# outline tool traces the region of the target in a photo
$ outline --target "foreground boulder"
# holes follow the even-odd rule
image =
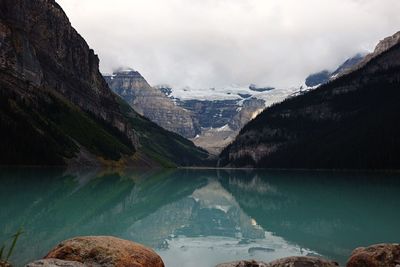
[[[71,239],[62,242],[48,253],[45,259],[58,259],[79,262],[89,266],[94,266],[137,267],[164,267],[164,264],[161,258],[151,249],[139,244],[129,241],[113,237],[103,236],[91,236],[89,237],[78,237]]]
[[[327,260],[321,258],[313,257],[286,257],[288,258],[279,259],[270,263],[270,267],[336,267],[340,265],[336,262]]]
[[[266,263],[262,262],[250,261],[236,261],[238,262],[225,263],[217,265],[216,267],[269,267],[270,265]]]
[[[371,267],[400,267],[400,244],[377,244],[379,245],[374,245],[366,248],[362,247],[354,250],[346,266],[349,267],[362,267],[366,266]]]
[[[42,259],[44,260],[39,260],[28,264],[24,267],[85,267],[85,265],[79,262],[73,261],[68,261],[56,259]]]
[[[252,261],[241,261],[229,263],[220,264],[215,267],[335,267],[339,266],[337,262],[329,261],[321,258],[313,257],[288,257],[286,258],[278,259],[278,260],[268,263]]]

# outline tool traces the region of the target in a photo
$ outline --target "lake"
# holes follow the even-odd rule
[[[0,173],[0,242],[10,237],[22,226],[25,232],[18,242],[12,260],[19,266],[42,257],[60,241],[79,235],[110,235],[138,242],[154,248],[163,259],[167,267],[211,267],[218,263],[242,259],[270,260],[291,255],[318,255],[338,261],[343,265],[354,248],[384,242],[400,242],[400,174],[345,172],[212,170],[111,171],[105,172],[93,170],[68,172],[56,169],[2,169]]]

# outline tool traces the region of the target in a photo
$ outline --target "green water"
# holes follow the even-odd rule
[[[272,171],[257,172],[253,171],[180,170],[172,171],[129,171],[121,173],[108,173],[93,171],[85,171],[68,173],[60,170],[22,169],[0,171],[0,242],[23,226],[25,232],[18,243],[12,260],[18,266],[42,257],[61,240],[80,235],[111,235],[135,241],[153,247],[162,257],[167,267],[191,266],[210,267],[218,263],[240,259],[254,259],[267,261],[290,255],[319,255],[336,260],[343,264],[354,248],[382,242],[400,242],[400,174],[325,172]]]

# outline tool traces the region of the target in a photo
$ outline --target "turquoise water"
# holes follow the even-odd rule
[[[154,248],[162,257],[167,267],[213,266],[218,263],[240,259],[254,259],[267,261],[290,255],[319,255],[336,260],[343,264],[354,248],[382,242],[400,242],[400,174],[328,172],[268,171],[259,172],[253,171],[197,170],[102,172],[95,171],[65,172],[55,169],[0,170],[0,242],[12,235],[22,225],[25,232],[18,243],[12,260],[19,266],[44,256],[46,252],[60,241],[77,235],[111,235],[139,242]]]

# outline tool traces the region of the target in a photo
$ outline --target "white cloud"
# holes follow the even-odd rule
[[[233,84],[244,86],[253,83],[283,87],[300,84],[309,73],[337,66],[340,62],[358,52],[373,49],[377,41],[400,30],[400,1],[396,0],[112,0],[57,0],[67,13],[73,25],[100,56],[102,72],[109,72],[120,66],[130,66],[140,71],[151,84],[167,83],[174,86],[209,87],[218,87]]]

